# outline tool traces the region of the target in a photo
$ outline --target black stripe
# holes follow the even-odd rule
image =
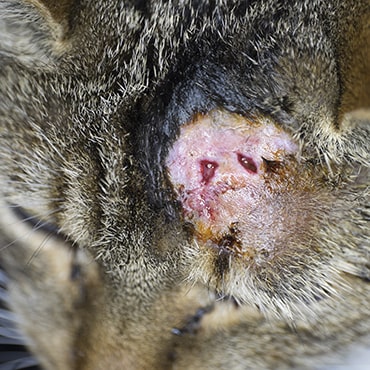
[[[32,227],[34,229],[40,230],[40,231],[57,235],[61,234],[60,233],[60,229],[56,226],[46,221],[40,219],[33,215],[29,213],[23,208],[17,205],[11,205],[10,208],[15,216],[20,220],[25,223]]]

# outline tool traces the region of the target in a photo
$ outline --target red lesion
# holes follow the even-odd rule
[[[218,167],[219,166],[217,162],[208,160],[201,160],[200,162],[200,166],[202,178],[202,183],[206,185],[208,184],[210,180],[214,177],[215,173],[215,172]]]
[[[239,163],[250,173],[256,174],[257,172],[257,166],[253,159],[240,153],[237,154]]]

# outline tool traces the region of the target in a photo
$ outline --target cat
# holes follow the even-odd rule
[[[0,98],[1,285],[4,369],[37,366],[46,369],[319,369],[336,360],[353,344],[365,340],[370,331],[369,241],[370,5],[368,0],[350,0],[172,1],[5,0],[0,3]],[[19,348],[24,344],[32,355]]]

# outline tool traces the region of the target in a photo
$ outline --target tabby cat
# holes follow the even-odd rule
[[[97,0],[1,0],[0,5],[0,299],[1,369],[42,368],[47,370],[150,369],[323,369],[339,365],[354,346],[369,345],[370,323],[369,167],[370,161],[370,0]]]

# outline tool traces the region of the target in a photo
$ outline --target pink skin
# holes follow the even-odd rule
[[[226,233],[231,225],[238,224],[238,230],[247,235],[248,230],[254,222],[253,217],[260,217],[261,209],[266,213],[266,204],[268,196],[265,189],[266,161],[283,162],[287,156],[297,153],[298,148],[289,135],[265,118],[250,120],[235,114],[219,111],[214,111],[204,116],[198,115],[193,122],[182,127],[179,137],[170,151],[166,163],[172,184],[183,207],[183,215],[186,220],[192,222],[196,227],[197,232],[202,235],[203,240]]]

